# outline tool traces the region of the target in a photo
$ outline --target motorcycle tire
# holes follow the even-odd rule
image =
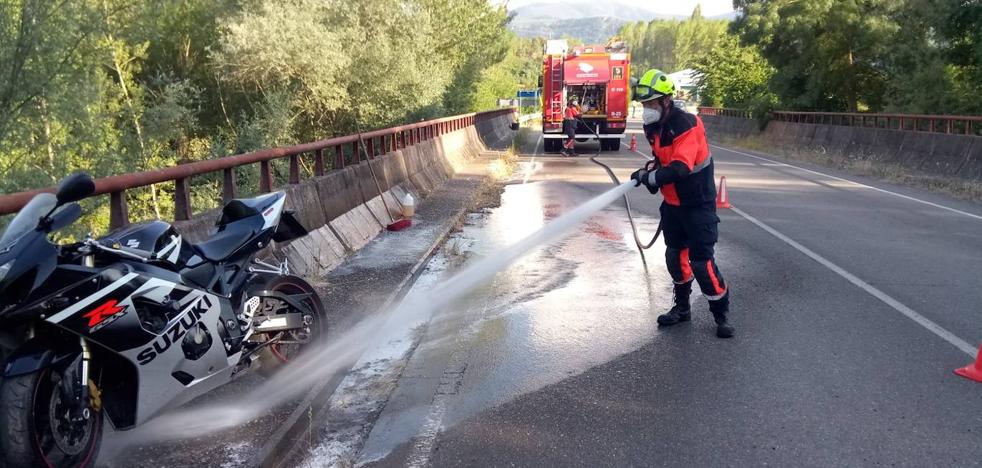
[[[74,428],[74,432],[68,435],[69,429],[60,424],[52,424],[52,416],[62,414],[58,407],[56,374],[49,368],[33,373],[3,379],[0,385],[0,467],[7,468],[32,467],[90,467],[95,465],[103,433],[103,413],[90,408],[89,420]]]
[[[285,345],[273,344],[267,346],[259,352],[259,373],[266,377],[270,377],[293,359],[297,357],[308,348],[324,340],[328,332],[327,315],[317,291],[308,283],[299,277],[291,276],[276,276],[269,279],[264,286],[264,290],[277,292],[286,295],[306,295],[302,301],[312,313],[313,322],[309,326],[307,331],[302,333],[307,336],[303,345]],[[292,309],[276,299],[266,298],[260,306],[260,314],[268,314],[272,312],[289,313]],[[297,332],[289,332],[287,339],[294,341],[298,340]]]

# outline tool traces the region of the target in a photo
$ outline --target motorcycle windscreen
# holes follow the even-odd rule
[[[581,84],[604,83],[610,81],[610,69],[608,57],[580,57],[566,61],[564,65],[564,80],[566,84]]]

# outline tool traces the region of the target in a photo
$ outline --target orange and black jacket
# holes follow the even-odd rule
[[[714,203],[716,195],[713,172],[713,164],[705,134],[705,129],[699,117],[677,108],[673,108],[666,121],[660,124],[644,125],[644,132],[652,148],[652,153],[657,159],[659,167],[653,175],[655,183],[660,189],[666,203],[676,206],[693,206]]]

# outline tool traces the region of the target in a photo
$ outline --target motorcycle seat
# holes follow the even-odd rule
[[[264,210],[284,196],[280,191],[247,199],[234,199],[228,202],[222,209],[222,215],[217,224],[220,226],[244,219],[254,216],[259,216]]]
[[[193,246],[202,257],[213,262],[220,262],[226,260],[236,251],[242,247],[261,231],[265,222],[262,213],[285,195],[281,192],[274,192],[252,198],[231,200],[223,207],[221,216],[217,223],[218,231],[210,238]]]
[[[204,241],[194,245],[194,247],[201,256],[201,257],[214,262],[219,262],[225,260],[257,234],[254,230],[245,226],[229,226],[217,232],[214,236]]]

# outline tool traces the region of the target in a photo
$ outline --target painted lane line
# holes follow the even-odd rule
[[[973,358],[978,350],[964,340],[890,296],[825,258],[752,216],[733,206],[732,211],[824,266],[858,287],[946,341]]]
[[[543,137],[540,133],[540,135],[533,151],[532,157],[528,164],[524,178],[522,184],[526,184],[534,171],[535,161],[536,156],[538,152],[539,146],[543,142]]]
[[[630,149],[630,146],[622,141],[621,142],[622,145],[637,154],[649,160],[653,160],[654,158],[653,156],[647,155],[637,150],[631,150]]]
[[[976,219],[982,220],[982,216],[924,200],[910,196],[868,185],[843,178],[820,172],[777,161],[736,150],[716,145],[709,145],[711,146],[745,156],[769,162],[775,165],[794,168],[806,172],[844,182],[901,198],[959,214]]]

